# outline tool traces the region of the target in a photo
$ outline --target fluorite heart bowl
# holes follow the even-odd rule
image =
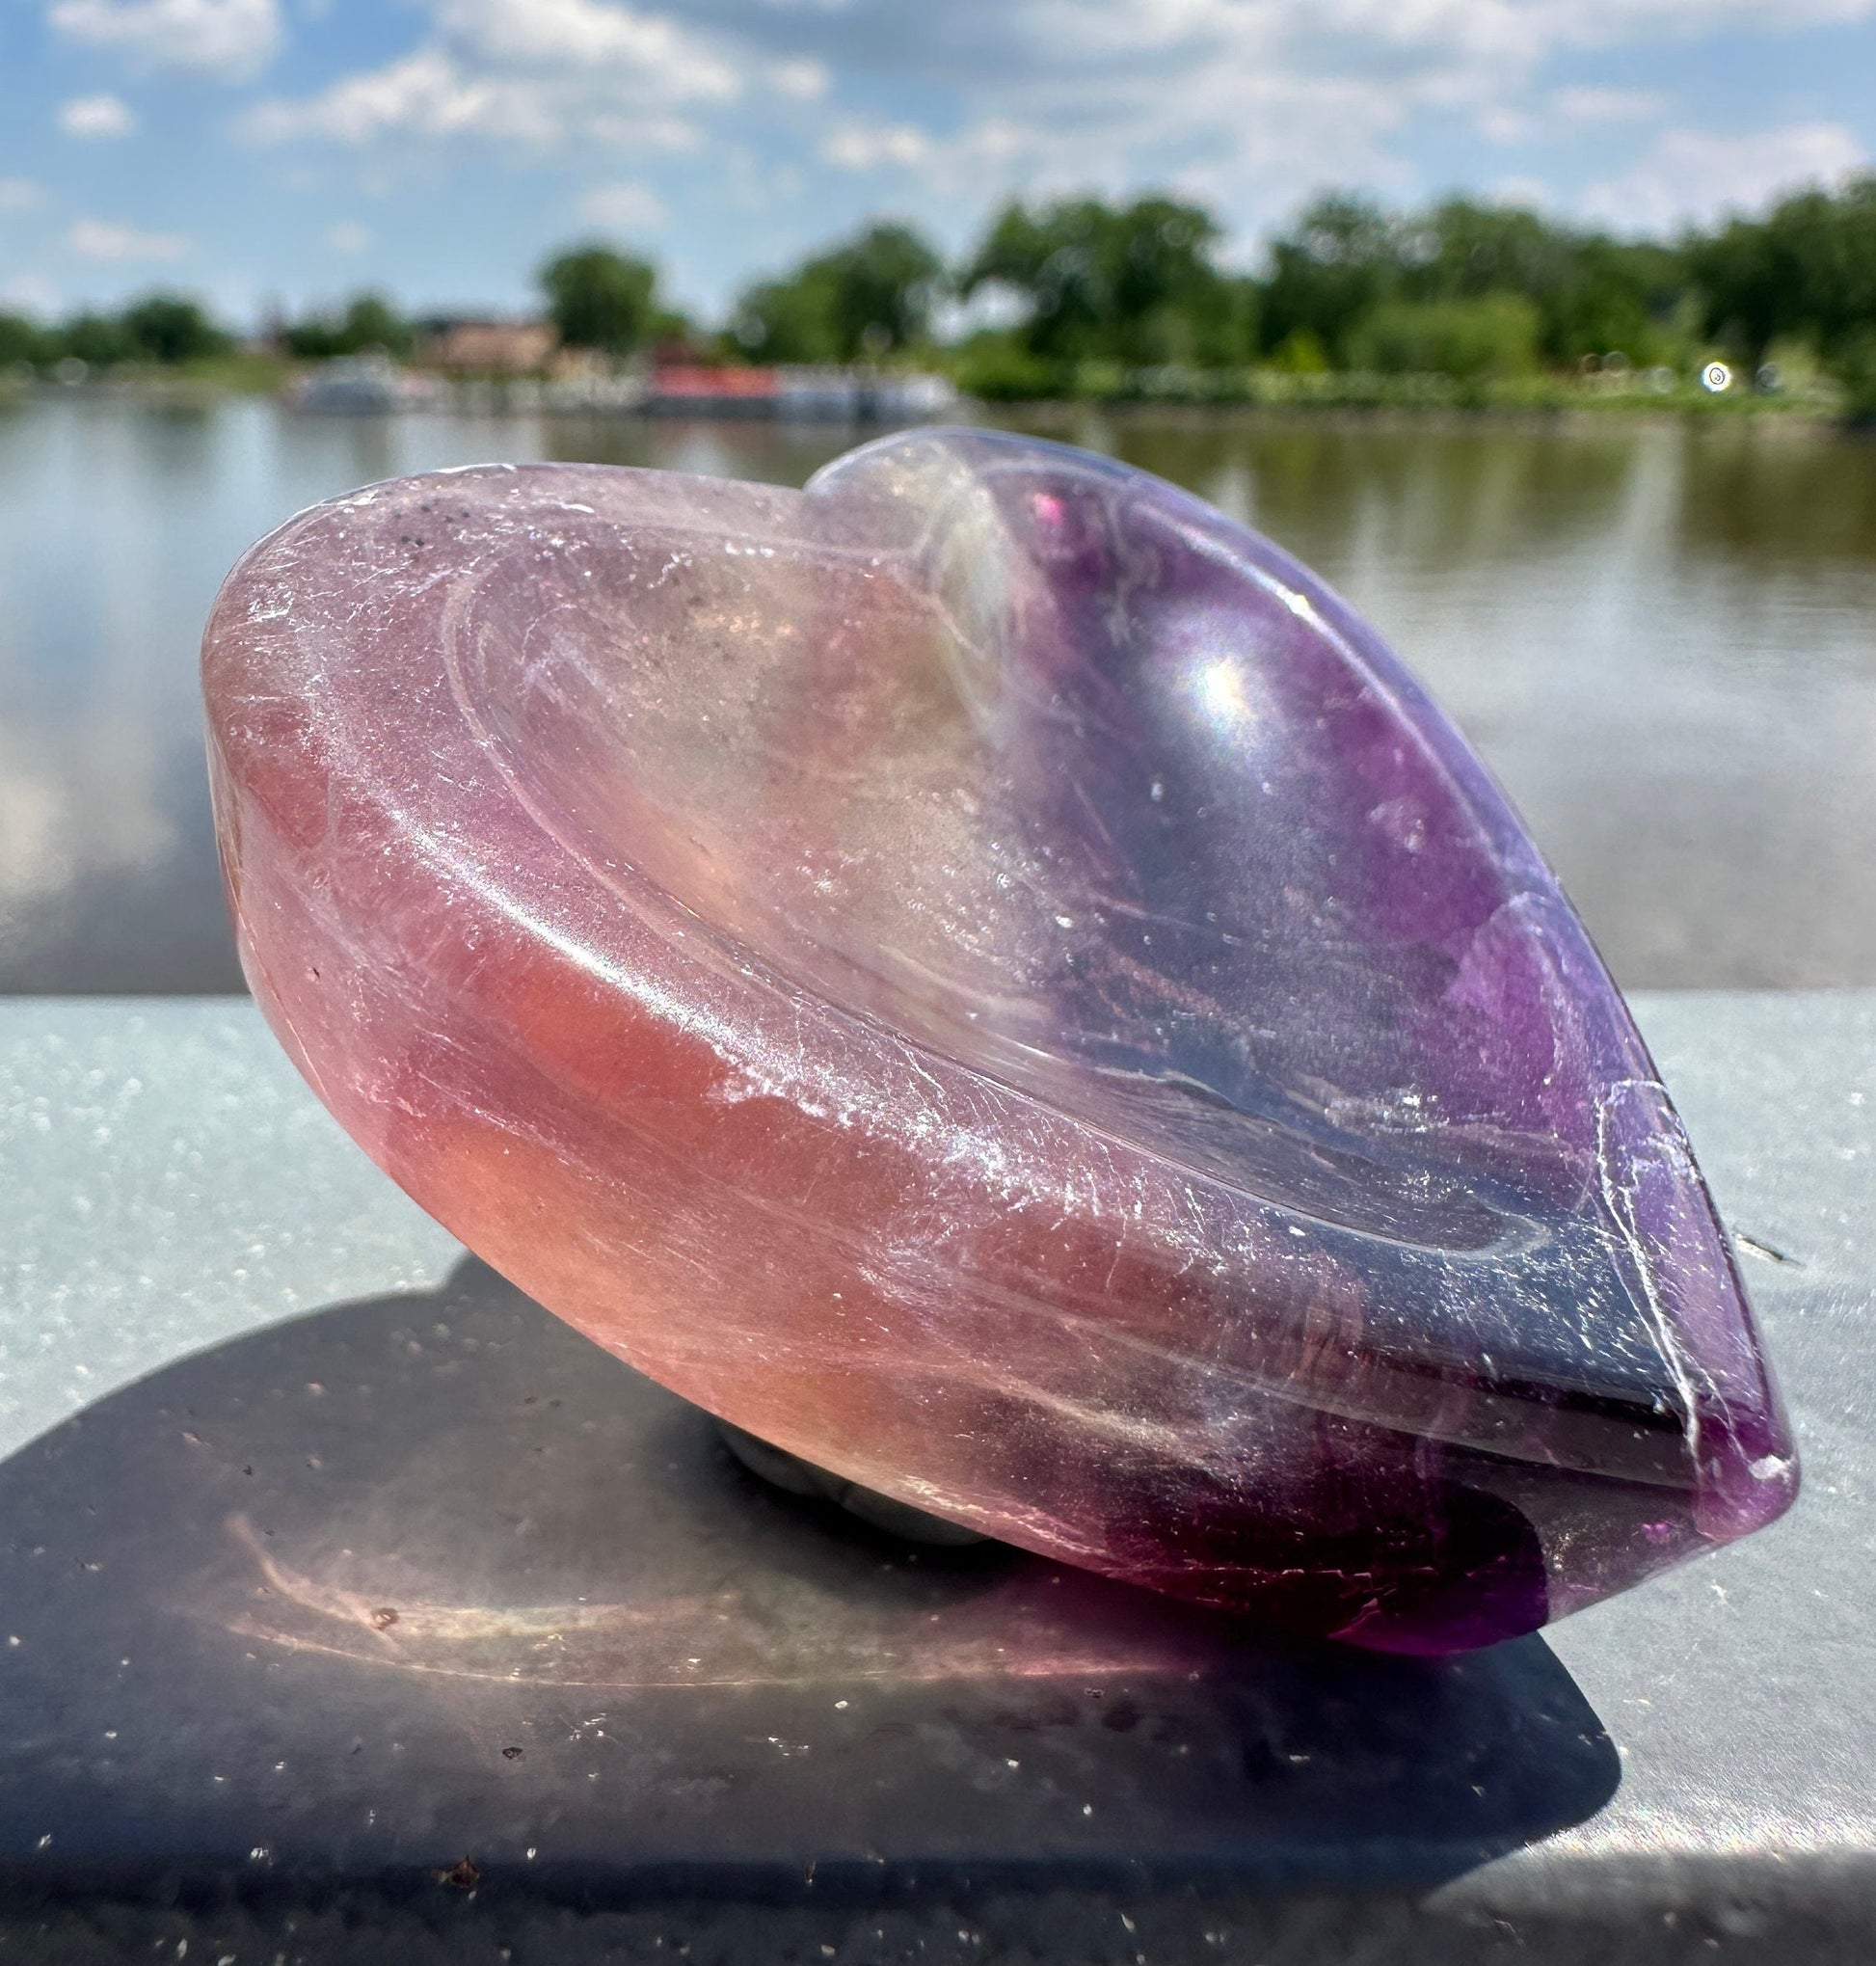
[[[1543,860],[1464,741],[1350,607],[1272,544],[1158,479],[1076,450],[983,431],[920,431],[855,449],[798,491],[596,466],[486,467],[382,484],[302,513],[249,552],[218,598],[203,649],[215,812],[247,974],[271,1024],[318,1094],[383,1169],[475,1252],[606,1350],[760,1439],[881,1494],[1058,1559],[1307,1632],[1405,1652],[1448,1652],[1515,1635],[1772,1520],[1796,1494],[1794,1452],[1732,1259],[1679,1123],[1618,993]]]

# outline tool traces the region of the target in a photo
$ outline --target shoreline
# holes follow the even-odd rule
[[[1822,407],[1767,404],[1714,410],[1699,404],[1567,405],[1537,407],[1509,405],[1236,403],[1206,405],[1161,403],[1098,403],[1053,399],[1031,403],[975,405],[972,419],[1052,437],[1094,419],[1123,428],[1147,426],[1190,432],[1291,424],[1314,428],[1525,431],[1533,434],[1567,429],[1573,434],[1603,428],[1708,429],[1776,429],[1795,435],[1867,435],[1868,428]]]
[[[1811,435],[1869,436],[1876,427],[1814,397],[1770,396],[1752,391],[1727,395],[1560,392],[1552,396],[1455,401],[1451,390],[1419,387],[1434,378],[1407,378],[1400,389],[1369,390],[1353,377],[1347,391],[1226,397],[1218,400],[1054,397],[1004,401],[959,397],[951,411],[938,418],[1061,437],[1091,423],[1193,431],[1288,424],[1314,427],[1585,431],[1599,426],[1778,428]],[[205,409],[228,400],[283,400],[277,380],[183,370],[66,382],[0,375],[0,410],[47,401],[112,403],[159,409]],[[552,386],[530,377],[454,383],[437,404],[350,415],[354,420],[436,414],[526,415],[624,421],[749,421],[696,412],[677,414],[571,396],[557,397]],[[906,426],[897,421],[830,418],[761,418],[794,428],[848,426],[871,430]]]

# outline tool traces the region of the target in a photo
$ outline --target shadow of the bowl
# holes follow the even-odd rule
[[[608,1359],[472,1260],[435,1294],[342,1305],[166,1368],[63,1425],[0,1467],[0,1872],[13,1881],[200,1874],[265,1893],[293,1876],[417,1877],[471,1857],[475,1877],[613,1899],[653,1891],[761,1898],[956,1890],[959,1881],[1054,1887],[1114,1877],[1280,1889],[1421,1889],[1593,1814],[1617,1787],[1616,1752],[1568,1675],[1539,1637],[1455,1660],[1415,1661],[1288,1642],[998,1547],[912,1550],[827,1507],[770,1492],[735,1464],[705,1415]]]

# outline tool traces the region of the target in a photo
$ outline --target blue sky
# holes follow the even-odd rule
[[[741,283],[877,211],[911,217],[955,249],[1008,194],[1171,186],[1211,202],[1245,261],[1311,190],[1347,183],[1404,200],[1457,187],[1514,197],[1630,230],[1667,227],[1864,167],[1876,146],[1876,0],[0,0],[0,299],[46,310],[111,299],[157,283],[195,288],[239,318],[271,300],[295,308],[377,283],[415,306],[523,308],[542,254],[566,239],[602,234],[659,257],[680,300],[710,311]]]

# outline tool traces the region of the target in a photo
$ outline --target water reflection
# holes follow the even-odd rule
[[[1624,983],[1788,985],[1876,981],[1876,445],[1772,426],[1499,426],[1086,417],[1062,432],[1192,486],[1310,561],[1376,620],[1470,733],[1521,807]],[[184,410],[56,398],[0,413],[0,990],[174,990],[234,987],[201,778],[194,656],[201,624],[221,575],[251,540],[302,505],[371,478],[489,458],[564,457],[799,482],[851,441],[846,431],[540,416],[310,420],[256,401]]]

